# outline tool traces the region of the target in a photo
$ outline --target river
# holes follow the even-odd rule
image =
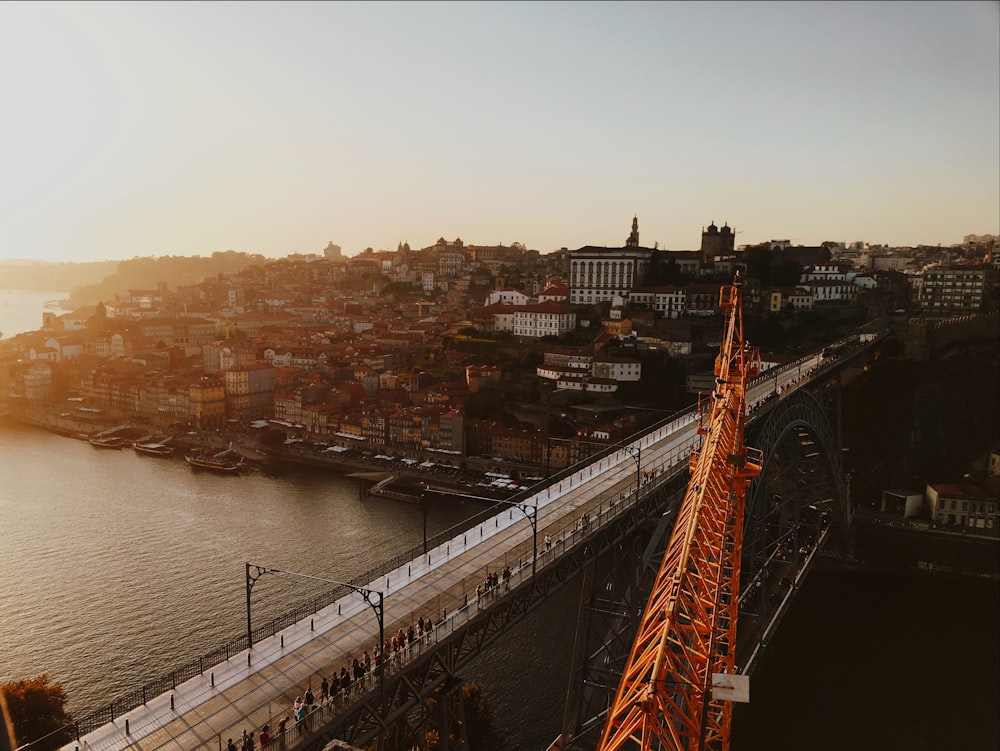
[[[361,495],[358,482],[322,471],[299,470],[282,476],[254,475],[232,477],[193,472],[182,460],[145,457],[130,451],[110,451],[27,427],[6,424],[0,431],[0,518],[3,528],[0,568],[5,574],[0,603],[4,626],[0,631],[0,681],[46,673],[68,690],[70,711],[87,711],[224,643],[246,629],[244,571],[246,561],[344,581],[417,544],[422,540],[422,518],[418,506]],[[254,617],[259,623],[321,592],[330,586],[275,577],[261,580],[253,591],[262,601]],[[456,500],[453,505],[437,504],[428,517],[429,536],[450,527],[482,508]]]
[[[356,482],[320,471],[299,470],[282,476],[221,477],[192,471],[181,461],[138,456],[130,451],[109,451],[20,425],[2,424],[0,440],[0,682],[46,674],[67,689],[69,711],[83,714],[240,634],[245,627],[244,563],[249,561],[344,581],[422,540],[421,512],[413,505],[361,496]],[[997,582],[923,574],[818,570],[811,573],[752,681],[752,703],[738,712],[733,748],[739,751],[878,749],[993,751],[1000,746],[1000,646],[1000,600]],[[559,733],[579,594],[569,587],[475,660],[462,677],[482,681],[496,708],[510,751],[539,751]],[[255,620],[260,621],[316,593],[305,581],[263,577],[255,587]],[[437,533],[480,509],[458,502],[452,507],[430,509],[429,534]],[[36,292],[38,305],[60,295]],[[16,332],[7,319],[0,318],[0,330]]]
[[[59,291],[35,291],[0,289],[0,335],[7,340],[17,334],[39,329],[42,324],[42,313],[47,309],[60,314],[69,312],[57,307],[46,308],[46,303],[56,303],[68,299],[68,293]]]

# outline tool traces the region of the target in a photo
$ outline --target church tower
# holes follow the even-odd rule
[[[712,221],[707,230],[703,229],[701,247],[703,265],[712,266],[716,257],[723,257],[732,256],[735,251],[735,231],[726,223],[721,230]]]
[[[633,219],[631,232],[626,242],[625,247],[639,247],[639,234],[638,229],[637,216],[634,216]]]

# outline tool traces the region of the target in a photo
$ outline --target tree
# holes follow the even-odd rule
[[[799,283],[802,273],[802,267],[799,263],[792,261],[786,261],[772,266],[771,272],[773,285],[779,287],[794,287]]]
[[[466,733],[469,751],[501,751],[505,746],[505,740],[502,730],[497,726],[496,713],[488,697],[484,692],[481,684],[477,682],[462,684],[461,693],[466,725]],[[438,729],[434,727],[426,733],[425,751],[435,751],[439,748],[440,738]],[[429,699],[425,706],[425,711],[428,716],[434,716],[437,699]]]
[[[769,287],[771,284],[771,266],[773,254],[767,245],[759,245],[747,248],[744,254],[744,261],[747,265],[748,275],[753,278],[759,279],[764,287]]]
[[[47,675],[43,674],[33,679],[14,681],[0,685],[0,690],[4,695],[17,743],[22,744],[38,741],[32,745],[32,751],[53,751],[73,739],[71,720],[65,711],[66,694],[60,683],[49,683]]]
[[[265,430],[260,436],[259,440],[261,445],[267,449],[274,450],[281,448],[283,446],[287,436],[285,431],[279,428],[272,427]]]

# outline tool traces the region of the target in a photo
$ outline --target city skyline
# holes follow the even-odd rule
[[[5,162],[0,221],[0,259],[91,261],[236,250],[270,257],[319,252],[331,241],[346,253],[433,245],[438,237],[485,245],[518,242],[544,253],[587,245],[622,246],[637,215],[642,245],[678,250],[699,248],[701,229],[711,222],[736,228],[738,245],[781,239],[812,246],[826,240],[897,245],[956,245],[966,235],[1000,231],[1000,6],[995,2],[923,3],[670,3],[230,3],[219,4],[7,3],[0,7],[0,37],[9,116],[0,123]]]

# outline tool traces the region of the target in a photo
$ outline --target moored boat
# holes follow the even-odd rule
[[[202,469],[229,474],[238,474],[244,463],[242,458],[233,455],[228,450],[218,454],[212,455],[205,455],[194,453],[185,455],[185,459],[190,466],[194,469]]]
[[[106,448],[119,450],[128,445],[128,441],[122,437],[116,436],[110,436],[104,437],[94,436],[89,438],[89,442],[94,446],[100,448]]]
[[[174,452],[174,448],[163,443],[149,442],[135,442],[132,447],[137,453],[156,456],[171,456]]]

